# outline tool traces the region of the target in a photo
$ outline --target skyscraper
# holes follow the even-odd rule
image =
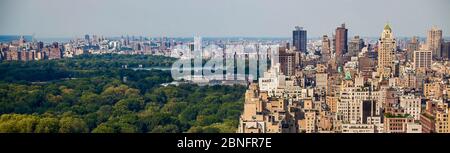
[[[364,49],[365,43],[364,45],[364,40],[359,37],[360,36],[355,36],[349,43],[349,48],[348,50],[350,55],[353,56],[357,55],[362,49],[363,47]]]
[[[428,49],[432,51],[433,55],[433,57],[438,59],[442,58],[442,54],[441,45],[443,40],[442,37],[442,30],[435,26],[433,26],[432,29],[429,30],[427,34],[427,43]]]
[[[322,40],[321,58],[322,63],[323,62],[325,62],[329,61],[329,60],[331,56],[331,44],[330,40],[327,35],[323,35]]]
[[[407,58],[408,60],[412,61],[414,51],[420,50],[419,49],[420,43],[417,37],[418,36],[413,36],[410,42],[409,41],[406,47],[407,54],[406,52]]]
[[[340,57],[346,53],[347,53],[348,47],[347,43],[348,41],[348,37],[347,39],[348,33],[348,29],[345,28],[345,24],[342,24],[341,27],[337,27],[336,29],[335,42],[335,49],[336,57]]]
[[[301,27],[296,26],[294,31],[293,32],[293,45],[296,49],[297,50],[301,52],[307,52],[307,31],[305,30]]]
[[[393,72],[395,67],[394,65],[396,46],[396,41],[394,37],[393,38],[392,30],[389,25],[390,24],[386,24],[382,33],[378,46],[378,66],[377,71],[379,76],[382,77],[390,77],[391,73]]]
[[[331,51],[330,40],[327,35],[323,35],[322,42],[322,49],[321,53],[322,55],[326,55],[330,54]]]
[[[85,36],[85,40],[86,42],[90,42],[90,37],[87,33]]]

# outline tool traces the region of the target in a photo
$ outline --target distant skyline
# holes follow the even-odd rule
[[[331,35],[337,27],[344,23],[349,30],[349,37],[356,35],[367,37],[379,37],[385,24],[389,22],[396,37],[415,36],[425,37],[427,32],[434,24],[443,30],[444,37],[450,36],[450,0],[444,0],[307,0],[186,0],[0,0],[0,35],[34,35],[38,38],[61,37],[81,37],[85,34],[92,34],[110,36],[131,35],[153,37],[191,37],[197,35],[205,37],[291,37],[295,26],[304,27],[308,32],[308,37],[319,37],[325,34]]]

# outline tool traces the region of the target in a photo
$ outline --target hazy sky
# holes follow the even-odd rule
[[[154,36],[170,36],[190,37],[197,35],[214,37],[233,36],[261,36],[290,37],[295,25],[303,26],[308,32],[308,37],[314,37],[332,33],[336,27],[345,22],[349,30],[349,35],[374,36],[379,36],[386,22],[389,22],[396,36],[410,36],[414,35],[425,36],[426,32],[432,25],[436,25],[443,30],[445,36],[450,36],[450,0],[445,0],[0,0],[0,35],[11,34],[15,35],[19,34],[30,35],[34,33],[37,37],[79,37],[87,33],[109,36],[131,35]]]

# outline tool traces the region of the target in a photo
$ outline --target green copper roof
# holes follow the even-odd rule
[[[387,23],[384,28],[386,30],[392,31],[390,25],[389,27],[389,23]]]
[[[351,74],[348,70],[345,74],[345,80],[352,80],[351,75]]]

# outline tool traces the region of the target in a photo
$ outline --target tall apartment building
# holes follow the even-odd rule
[[[377,71],[379,76],[382,77],[390,77],[394,70],[394,64],[396,48],[396,41],[393,35],[391,27],[387,24],[386,24],[383,31],[380,39],[378,45],[378,66]]]
[[[355,86],[353,82],[349,80],[342,81],[342,83],[339,100],[341,100],[337,102],[337,112],[336,114],[338,119],[343,121],[345,123],[360,124],[366,121],[368,116],[365,116],[364,111],[365,106],[364,102],[368,100],[372,100],[374,107],[372,107],[374,110],[373,116],[380,115],[380,102],[381,102],[378,98],[380,93],[376,91],[372,91],[369,87],[359,87]]]
[[[427,43],[428,49],[432,51],[433,55],[434,58],[441,59],[442,57],[442,53],[441,46],[443,41],[442,34],[442,30],[437,27],[438,26],[433,26],[427,33]]]
[[[281,71],[281,72],[287,76],[291,76],[295,75],[295,69],[299,66],[300,62],[300,52],[295,52],[291,50],[283,49],[285,48],[280,48],[278,56],[279,56],[279,60]]]
[[[322,55],[328,55],[328,57],[330,53],[331,55],[331,44],[330,40],[327,35],[323,35],[322,40],[322,49],[321,51]]]
[[[335,54],[337,58],[342,57],[346,52],[347,54],[348,48],[348,43],[347,45],[348,39],[348,29],[346,29],[345,24],[340,25],[342,26],[336,28],[335,35],[335,45],[334,43],[335,49]]]
[[[406,57],[409,61],[413,61],[413,55],[414,51],[416,51],[420,49],[419,46],[420,48],[420,43],[417,36],[413,36],[409,42],[408,43],[406,47],[406,53],[407,51]]]
[[[350,40],[348,47],[348,54],[351,56],[355,56],[364,48],[365,44],[363,39],[358,36],[354,36],[354,38]]]
[[[326,92],[327,87],[328,83],[328,74],[326,73],[317,73],[315,74],[316,78],[315,77],[316,81],[316,88],[321,91]]]
[[[418,97],[412,94],[407,94],[409,95],[404,95],[400,97],[400,107],[403,108],[405,113],[413,116],[414,120],[420,120],[421,108],[421,99]]]
[[[418,51],[414,51],[413,57],[414,69],[418,69],[422,68],[429,69],[431,67],[432,61],[432,51],[422,50],[416,50]]]

